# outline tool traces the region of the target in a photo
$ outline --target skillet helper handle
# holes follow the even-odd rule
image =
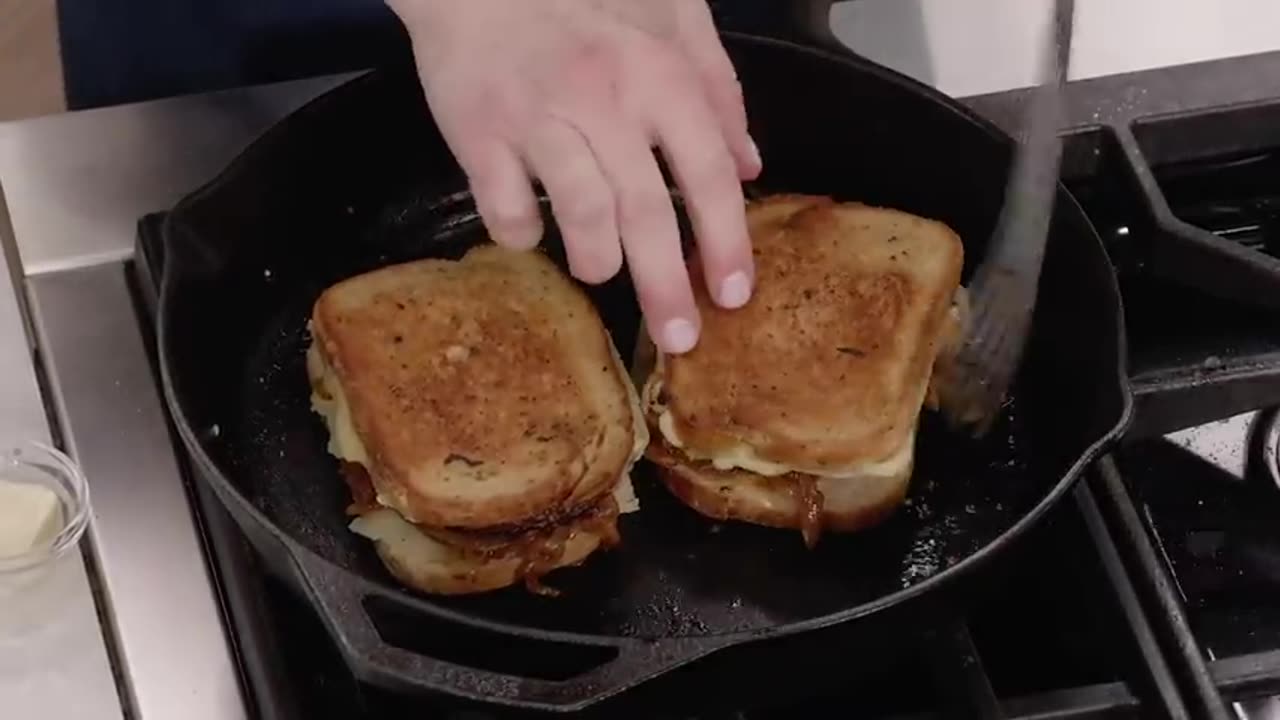
[[[830,9],[835,0],[756,0],[750,3],[739,0],[712,0],[711,7],[718,26],[723,30],[755,34],[848,52],[831,31],[829,20]]]
[[[346,572],[306,550],[298,549],[292,553],[303,585],[357,678],[379,685],[451,695],[475,701],[544,712],[570,712],[580,710],[730,644],[715,638],[675,638],[656,641],[621,639],[587,646],[601,651],[602,661],[583,672],[564,679],[544,679],[470,667],[463,664],[437,659],[387,643],[377,629],[364,603],[375,596],[397,601],[356,581]],[[550,640],[511,639],[515,642],[530,642],[546,646],[571,645]],[[475,630],[486,635],[491,631]]]

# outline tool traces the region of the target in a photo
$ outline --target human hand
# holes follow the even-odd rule
[[[651,337],[662,351],[681,354],[696,345],[700,323],[688,270],[682,255],[676,215],[653,149],[662,151],[689,210],[707,292],[720,307],[738,307],[749,301],[754,273],[741,182],[758,176],[762,162],[748,132],[741,91],[704,0],[388,0],[409,31],[426,98],[442,134],[466,174],[480,214],[495,242],[511,248],[533,248],[544,233],[529,175],[543,183],[563,237],[571,273],[584,282],[601,283],[617,274],[625,256]]]

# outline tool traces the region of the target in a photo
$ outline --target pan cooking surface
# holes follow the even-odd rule
[[[348,571],[401,593],[366,541],[346,529],[347,494],[320,418],[311,412],[303,353],[310,305],[325,286],[386,264],[429,256],[460,256],[479,231],[461,173],[432,125],[411,65],[347,85],[308,107],[250,148],[237,164],[171,215],[169,280],[161,305],[163,355],[177,420],[216,469],[208,478],[265,555],[281,548],[263,533],[272,527]],[[788,623],[850,612],[926,581],[949,567],[1018,537],[1008,531],[1068,488],[1073,472],[1123,425],[1129,405],[1123,374],[1122,317],[1113,273],[1101,243],[1078,207],[1063,194],[1055,213],[1026,362],[1007,415],[984,443],[953,436],[927,411],[917,438],[916,466],[908,503],[881,527],[850,536],[826,535],[816,552],[805,550],[799,532],[710,522],[672,499],[643,461],[634,475],[643,510],[621,519],[622,546],[547,577],[565,596],[544,599],[517,588],[482,596],[422,599],[519,632],[538,629],[633,637],[701,636],[756,629],[786,632]],[[767,42],[739,39],[729,44],[743,82],[754,137],[766,159],[765,190],[814,193],[898,208],[947,222],[965,240],[966,279],[982,253],[998,212],[1010,152],[1006,141],[952,106],[873,66]],[[624,275],[589,291],[624,358],[630,358],[639,320],[634,295]]]
[[[845,536],[827,533],[816,552],[804,548],[799,532],[713,522],[684,507],[666,491],[647,462],[640,462],[633,475],[643,510],[621,519],[622,547],[590,557],[583,567],[557,571],[547,581],[565,592],[559,599],[534,596],[518,587],[488,595],[435,600],[492,619],[551,629],[595,634],[652,637],[712,634],[755,629],[818,617],[866,603],[926,579],[994,540],[1043,497],[1058,477],[1032,472],[1034,447],[1016,400],[989,440],[980,443],[950,434],[935,415],[926,411],[917,441],[916,467],[908,503],[881,529]],[[258,306],[277,308],[261,320],[221,434],[221,450],[234,466],[232,476],[242,492],[283,530],[324,557],[394,586],[366,540],[348,531],[343,509],[350,499],[334,458],[325,451],[327,431],[310,408],[304,354],[309,338],[305,326],[313,300],[330,281],[286,268],[258,267],[239,274],[254,279],[269,300]],[[359,247],[373,250],[319,264],[363,270],[407,258],[378,250],[389,247],[416,256],[457,256],[481,235],[478,220],[455,206],[427,210],[398,208],[384,214]],[[621,277],[601,288],[587,288],[624,357],[631,355],[640,318],[628,283]],[[438,237],[433,247],[410,248],[409,237]]]

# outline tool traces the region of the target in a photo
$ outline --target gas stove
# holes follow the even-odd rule
[[[1174,683],[1104,525],[1095,500],[1086,490],[1077,496],[1076,507],[1060,512],[1029,544],[1024,559],[1006,585],[1020,590],[995,597],[962,625],[902,641],[920,643],[912,661],[866,677],[850,678],[840,664],[830,678],[790,677],[783,668],[759,696],[748,699],[734,677],[700,681],[697,701],[682,688],[649,687],[601,707],[592,717],[783,717],[829,703],[856,704],[867,718],[968,707],[976,717],[990,717],[997,707],[1005,707],[1012,717],[1035,717],[1044,712],[1138,709],[1148,703],[1177,705]],[[271,709],[264,717],[303,718],[340,708],[343,717],[376,718],[395,712],[424,712],[441,717],[516,717],[441,698],[400,697],[355,682],[345,670],[322,625],[303,602],[259,568],[255,556],[217,500],[198,479],[191,483],[209,534],[212,555],[224,581],[224,593],[243,659],[257,666],[247,677],[254,699]],[[151,307],[153,282],[164,260],[161,216],[153,215],[141,222],[135,268],[144,309]],[[858,649],[818,646],[813,651],[838,656]],[[1046,626],[1045,615],[1065,619]],[[500,645],[486,652],[502,653]]]
[[[1125,442],[1091,469],[1076,491],[1008,560],[1003,581],[960,622],[903,638],[902,660],[867,659],[837,634],[822,635],[814,650],[833,659],[798,676],[762,657],[760,679],[698,672],[696,685],[682,684],[680,673],[622,696],[590,714],[597,717],[764,718],[828,714],[823,705],[868,718],[1091,718],[1095,717],[1280,718],[1280,635],[1280,352],[1280,52],[1079,81],[1071,85],[1063,177],[1108,245],[1122,287],[1137,415]],[[155,281],[163,264],[162,209],[217,170],[243,139],[337,79],[151,105],[101,121],[114,127],[115,148],[80,147],[75,157],[42,156],[39,167],[57,166],[72,194],[59,205],[5,181],[19,253],[2,256],[14,273],[54,434],[84,467],[96,495],[87,555],[125,714],[143,718],[373,718],[398,713],[447,718],[507,717],[511,714],[438,697],[396,695],[354,680],[309,606],[268,575],[201,478],[192,475],[170,431],[149,354]],[[1011,129],[1021,117],[1023,91],[968,97],[971,107]],[[101,181],[124,144],[146,159],[118,183]],[[67,237],[133,237],[137,243],[87,241],[88,252],[60,253]],[[41,147],[56,148],[60,117],[32,131]]]
[[[1016,555],[1000,592],[983,600],[963,622],[902,639],[913,647],[907,661],[867,671],[791,676],[785,668],[770,669],[772,681],[749,693],[738,678],[699,675],[697,695],[661,680],[592,711],[595,717],[713,717],[767,718],[818,712],[824,704],[857,709],[860,717],[945,717],[961,711],[978,718],[1221,716],[1229,707],[1250,717],[1266,717],[1280,706],[1247,697],[1280,692],[1280,502],[1276,460],[1280,421],[1275,410],[1232,412],[1280,400],[1280,302],[1255,302],[1252,293],[1280,290],[1280,147],[1249,146],[1234,129],[1265,121],[1274,111],[1261,106],[1216,110],[1155,125],[1137,115],[1117,115],[1069,134],[1065,180],[1108,242],[1122,285],[1139,415],[1125,445],[1098,464],[1073,497]],[[251,550],[203,482],[190,480],[250,697],[263,717],[304,718],[333,712],[353,719],[411,712],[443,717],[509,717],[507,713],[437,697],[399,696],[354,681],[310,608],[260,569]],[[146,327],[163,258],[162,213],[142,219],[132,269]],[[1233,265],[1253,286],[1229,287],[1200,273],[1186,256]],[[973,99],[991,114],[1015,113],[1021,97],[1015,93]],[[1136,88],[1141,76],[1074,88],[1073,107],[1121,82]],[[835,658],[859,653],[834,635],[814,649]],[[1187,428],[1178,412],[1225,419]],[[1230,376],[1212,390],[1200,387],[1209,374]]]

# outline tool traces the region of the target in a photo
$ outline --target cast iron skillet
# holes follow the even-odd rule
[[[312,601],[359,678],[383,686],[444,692],[503,705],[559,710],[581,708],[717,650],[836,625],[898,623],[903,607],[926,613],[955,600],[948,592],[1018,539],[1067,493],[1085,466],[1119,436],[1131,413],[1118,289],[1102,243],[1067,191],[1059,192],[1030,348],[1005,416],[982,443],[954,436],[926,413],[918,439],[917,467],[908,504],[881,528],[849,537],[827,536],[816,552],[805,551],[797,533],[707,522],[669,497],[643,463],[635,475],[644,510],[621,520],[624,546],[550,578],[566,595],[552,600],[516,590],[445,600],[413,594],[391,580],[365,541],[345,528],[346,493],[320,421],[310,412],[303,357],[306,315],[319,291],[341,278],[412,257],[459,255],[481,235],[460,174],[430,119],[408,64],[362,77],[309,104],[259,139],[220,176],[182,202],[168,218],[166,263],[159,308],[159,354],[166,399],[199,474],[211,484],[268,564]],[[779,41],[731,34],[725,38],[743,82],[753,131],[767,163],[760,190],[821,193],[906,209],[950,223],[966,243],[966,278],[981,255],[999,208],[1012,143],[992,126],[933,90],[864,60]],[[402,636],[416,618],[458,649],[495,636],[532,654],[544,645],[583,648],[585,655],[562,667],[542,667],[535,678],[483,659],[443,661]],[[640,319],[628,280],[621,277],[590,292],[624,357],[629,357]],[[554,232],[546,245],[559,258]]]

